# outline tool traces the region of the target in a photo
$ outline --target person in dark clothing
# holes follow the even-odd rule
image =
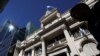
[[[93,35],[99,44],[98,45],[97,47],[100,51],[100,1],[98,1],[93,7],[91,10],[88,6],[89,5],[83,4],[85,3],[80,3],[73,7],[70,11],[70,13],[73,19],[76,19],[80,21],[88,21],[88,28],[89,30]]]

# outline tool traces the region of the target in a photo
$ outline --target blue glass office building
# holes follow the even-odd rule
[[[25,35],[25,28],[20,29],[15,26],[10,22],[12,21],[6,21],[2,28],[1,27],[0,34],[0,56],[13,56],[13,53],[15,46],[16,41],[18,40],[22,41],[24,39]]]

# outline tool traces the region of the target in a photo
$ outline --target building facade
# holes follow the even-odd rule
[[[51,10],[47,10],[45,14],[40,20],[41,24],[41,28],[38,30],[27,36],[25,40],[21,42],[22,41],[17,41],[16,46],[14,53],[14,56],[95,56],[99,54],[100,52],[96,47],[98,44],[97,42],[87,28],[88,28],[87,26],[87,22],[83,21],[84,22],[80,22],[76,20],[71,17],[69,11],[66,12],[62,14],[56,9],[58,8],[52,8]],[[94,7],[92,6],[98,1],[96,0],[83,0],[85,1],[81,1],[87,4],[90,8]]]

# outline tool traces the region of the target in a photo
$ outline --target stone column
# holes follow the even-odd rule
[[[32,56],[35,56],[35,49],[33,47],[32,52]]]
[[[69,56],[69,52],[67,51],[69,51],[67,47],[66,50],[66,55]]]
[[[18,50],[15,48],[13,56],[18,56]]]
[[[67,51],[66,55],[69,56],[68,52]]]
[[[23,54],[23,50],[20,50],[20,52],[18,56],[25,56]]]
[[[45,41],[46,40],[42,39],[42,56],[46,56],[46,48]]]
[[[76,48],[75,47],[74,43],[72,42],[74,41],[71,37],[68,31],[64,25],[63,30],[64,34],[67,41],[67,43],[71,51],[71,56],[78,55],[79,55],[79,54]]]

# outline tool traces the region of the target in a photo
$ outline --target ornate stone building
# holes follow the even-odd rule
[[[97,49],[96,47],[98,43],[97,42],[94,38],[92,34],[88,31],[87,26],[87,22],[80,22],[71,18],[69,11],[66,12],[62,14],[56,9],[58,8],[54,8],[50,10],[47,10],[45,14],[40,20],[41,24],[41,28],[38,30],[34,32],[26,37],[26,40],[22,41],[23,42],[17,41],[16,46],[15,53],[14,51],[14,56],[95,56],[100,53]],[[84,0],[86,1],[81,1],[85,3],[90,7],[92,8],[93,6],[97,1],[98,0]]]

